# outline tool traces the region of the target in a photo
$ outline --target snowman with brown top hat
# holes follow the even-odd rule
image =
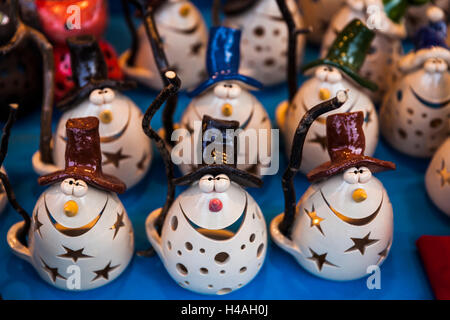
[[[107,78],[107,67],[98,44],[94,37],[85,35],[71,38],[67,41],[71,54],[73,75],[76,86],[64,99],[57,104],[58,108],[64,112],[58,124],[52,143],[53,150],[52,155],[53,164],[44,162],[38,151],[33,157],[33,167],[37,173],[48,173],[64,166],[64,152],[66,148],[67,138],[65,131],[65,125],[68,119],[91,116],[97,117],[100,121],[99,129],[104,172],[116,176],[125,182],[128,187],[132,187],[141,180],[148,170],[150,165],[152,156],[151,143],[140,128],[142,114],[139,108],[127,97],[120,92],[134,87],[134,82],[112,80]]]
[[[351,280],[360,278],[366,275],[368,266],[379,265],[386,259],[392,245],[393,229],[393,212],[389,198],[382,184],[372,174],[380,171],[396,169],[392,162],[380,160],[364,155],[365,141],[363,129],[364,117],[362,112],[357,112],[334,114],[327,117],[327,129],[328,149],[331,160],[319,166],[307,174],[308,180],[313,183],[306,191],[297,204],[294,186],[292,181],[301,164],[303,144],[306,134],[309,115],[313,108],[303,118],[295,135],[291,155],[291,161],[283,177],[283,189],[285,196],[285,212],[276,217],[272,222],[270,228],[271,235],[275,243],[295,257],[299,264],[310,272],[320,277],[333,280]]]
[[[104,173],[102,169],[99,128],[99,120],[94,117],[68,119],[66,126],[66,134],[67,138],[64,169],[40,177],[38,181],[40,185],[50,185],[37,201],[31,218],[17,202],[8,180],[5,175],[0,176],[5,185],[9,201],[25,220],[15,224],[8,231],[7,240],[10,247],[17,256],[32,264],[39,275],[50,284],[63,290],[89,290],[109,283],[123,272],[132,258],[134,249],[134,239],[132,225],[123,206],[116,193],[123,193],[126,188],[125,184],[117,178]]]

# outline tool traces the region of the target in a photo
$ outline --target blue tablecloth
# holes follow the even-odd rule
[[[426,193],[424,185],[424,176],[429,160],[408,158],[392,149],[381,139],[375,154],[377,158],[393,161],[397,164],[398,170],[377,175],[388,191],[394,210],[394,237],[392,249],[389,256],[381,268],[381,290],[368,290],[365,279],[348,282],[333,282],[317,278],[300,267],[292,257],[271,242],[268,248],[265,264],[253,281],[243,288],[226,296],[212,297],[195,294],[180,287],[172,280],[158,257],[144,258],[135,256],[126,270],[118,279],[103,287],[87,292],[67,292],[56,289],[41,280],[31,265],[13,255],[6,244],[6,233],[10,226],[20,220],[19,216],[9,205],[0,217],[0,292],[5,299],[432,299],[433,295],[414,242],[423,234],[440,235],[450,235],[450,220],[433,205]],[[30,213],[44,188],[37,185],[37,175],[32,171],[31,156],[38,149],[39,134],[39,112],[19,121],[13,128],[8,156],[4,164],[20,202]],[[134,226],[137,250],[148,248],[144,227],[145,219],[149,213],[163,204],[166,188],[163,162],[156,151],[152,166],[144,181],[121,197]],[[263,189],[249,191],[259,204],[268,223],[283,210],[283,196],[281,186],[281,175],[286,165],[286,157],[281,154],[279,174],[265,177]],[[129,45],[130,38],[123,19],[119,14],[114,13],[111,18],[106,37],[121,54]],[[286,84],[255,93],[266,107],[273,121],[276,105],[287,97]],[[142,87],[127,93],[144,112],[157,93]],[[310,185],[300,173],[295,181],[298,198]],[[177,115],[177,121],[190,100],[181,93]],[[317,56],[318,49],[309,47],[304,60],[309,61]],[[154,127],[161,126],[161,111],[154,119]],[[112,10],[117,13],[117,3],[112,3]],[[209,15],[204,9],[206,21],[210,21]],[[59,116],[55,114],[54,127]],[[198,1],[203,5],[208,3],[204,1]]]

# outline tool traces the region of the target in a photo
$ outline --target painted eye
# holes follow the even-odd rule
[[[359,170],[359,182],[361,183],[365,183],[369,181],[371,179],[372,175],[371,171],[366,167],[361,167],[357,170]]]
[[[74,194],[76,197],[80,197],[84,196],[87,192],[88,191],[88,187],[86,183],[82,180],[76,180],[74,184]]]
[[[63,181],[60,186],[63,193],[67,195],[72,195],[73,193],[74,188],[75,184],[75,180],[73,178],[69,178],[64,180]]]
[[[115,96],[115,94],[113,90],[109,88],[104,88],[103,91],[103,96],[105,103],[110,103],[114,100]]]
[[[359,170],[355,167],[353,167],[346,170],[343,175],[343,179],[348,183],[350,184],[354,184],[358,182],[360,173],[359,174]]]
[[[0,12],[0,25],[4,25],[8,24],[10,20],[8,16],[9,15],[4,14],[6,13]]]
[[[199,182],[199,187],[201,191],[205,193],[209,193],[213,191],[214,190],[215,180],[213,176],[211,175],[206,175],[202,177]]]
[[[103,104],[105,100],[104,99],[103,90],[98,89],[91,91],[89,98],[90,102],[95,104],[96,105],[101,105]]]
[[[229,89],[227,84],[223,84],[223,83],[215,86],[214,90],[214,94],[219,98],[223,99],[227,97],[228,91]]]
[[[241,95],[241,91],[242,91],[240,86],[236,84],[232,84],[230,89],[229,92],[229,97],[232,99],[239,97],[240,93]]]
[[[328,72],[327,68],[317,68],[315,73],[315,77],[321,81],[325,81],[327,77],[328,73]]]
[[[230,180],[228,176],[224,174],[219,174],[221,175],[216,176],[215,181],[215,188],[216,192],[220,192],[218,193],[224,192],[229,188],[230,184]]]

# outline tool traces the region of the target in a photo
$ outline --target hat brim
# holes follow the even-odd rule
[[[238,74],[230,74],[228,75],[219,75],[211,79],[211,77],[202,83],[195,89],[186,93],[190,97],[194,97],[199,95],[213,85],[219,82],[224,81],[236,81],[241,82],[249,86],[251,90],[258,90],[263,87],[262,83],[250,77],[244,75]]]
[[[137,85],[135,81],[125,80],[127,81],[121,81],[109,79],[103,80],[92,80],[84,86],[80,88],[75,88],[70,91],[61,101],[57,103],[56,107],[61,110],[66,110],[78,103],[82,100],[89,96],[92,91],[98,89],[108,88],[115,89],[122,91],[129,90],[135,88]]]
[[[213,165],[208,165],[200,167],[194,171],[187,174],[182,177],[174,179],[173,182],[177,185],[188,185],[200,180],[201,177],[208,174],[215,176],[219,174],[226,174],[231,180],[244,187],[250,187],[259,188],[263,186],[263,181],[258,177],[245,171],[237,169],[228,165],[215,164]]]
[[[47,175],[42,176],[38,178],[38,183],[43,186],[54,183],[62,181],[68,178],[80,179],[93,186],[103,190],[110,191],[117,193],[122,193],[126,191],[126,185],[122,181],[115,177],[110,175],[104,174],[89,174],[86,170],[82,170],[75,168],[68,168],[68,169],[57,171]]]
[[[323,59],[319,59],[306,64],[301,68],[301,72],[303,73],[310,69],[314,68],[321,65],[328,65],[339,69],[346,74],[356,82],[362,86],[369,89],[369,90],[376,91],[378,90],[378,86],[373,82],[362,77],[358,74],[348,67],[335,62],[325,58]]]
[[[337,174],[342,172],[352,167],[359,167],[364,166],[368,168],[373,173],[390,170],[396,170],[396,165],[389,161],[385,161],[377,159],[372,157],[366,156],[355,156],[351,158],[348,158],[333,162],[329,161],[321,165],[310,171],[307,175],[307,177],[310,182],[314,182],[321,179],[330,177]]]

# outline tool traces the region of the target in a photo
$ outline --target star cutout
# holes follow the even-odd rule
[[[97,274],[96,275],[91,281],[94,281],[102,277],[103,278],[107,280],[109,279],[109,273],[118,267],[120,266],[118,265],[111,267],[111,260],[106,267],[104,269],[95,271],[93,272]]]
[[[372,111],[366,111],[366,115],[365,116],[364,121],[366,124],[367,126],[371,121],[372,123]]]
[[[117,168],[119,168],[120,162],[120,161],[131,157],[128,155],[123,155],[122,152],[122,148],[120,148],[116,153],[106,152],[104,150],[103,155],[107,158],[103,163],[103,165],[106,165],[111,163]]]
[[[391,243],[390,239],[389,241],[384,249],[380,252],[378,254],[380,257],[377,263],[378,264],[387,257],[388,254],[390,249]]]
[[[322,254],[320,255],[318,254],[310,248],[309,249],[312,255],[311,257],[308,257],[308,259],[315,261],[319,270],[320,271],[321,271],[324,264],[332,266],[337,267],[337,266],[327,260],[326,259],[327,253]]]
[[[44,267],[43,269],[49,274],[53,282],[56,282],[56,279],[59,278],[65,280],[67,279],[58,273],[58,268],[52,268],[48,266],[42,258],[41,257],[42,264],[43,263]]]
[[[58,257],[66,258],[70,258],[71,259],[76,263],[78,259],[87,258],[92,258],[92,256],[87,255],[83,254],[84,248],[77,250],[73,250],[64,246],[61,246],[65,249],[66,253],[64,254],[58,255]]]
[[[309,142],[316,143],[318,143],[322,148],[325,152],[327,149],[327,138],[326,136],[322,136],[316,133],[315,132],[315,137],[314,139],[310,139]]]
[[[119,231],[120,228],[125,226],[125,224],[123,222],[124,212],[121,213],[123,214],[118,214],[117,212],[117,217],[116,221],[112,227],[109,229],[114,230],[115,230],[114,233],[113,239],[115,239],[116,236]]]
[[[147,153],[144,153],[141,159],[137,164],[137,167],[138,169],[143,171],[144,169],[144,164],[146,161],[148,156]]]
[[[38,219],[38,210],[37,208],[36,215],[34,217],[34,231],[39,233],[39,234],[42,239],[42,235],[40,229],[43,225]]]
[[[354,243],[355,244],[344,252],[350,252],[355,250],[359,250],[362,255],[364,255],[366,247],[370,245],[379,241],[378,239],[369,239],[370,235],[370,231],[364,238],[351,238],[351,239]]]
[[[445,160],[443,158],[442,162],[441,169],[436,171],[441,177],[441,187],[444,187],[447,182],[450,186],[450,172],[448,172],[445,164]]]
[[[308,215],[311,220],[311,227],[315,226],[322,234],[323,235],[324,235],[323,231],[320,225],[320,222],[324,220],[324,218],[318,217],[313,203],[312,208],[310,213],[306,208],[304,209],[306,214]]]
[[[190,49],[191,49],[191,55],[194,55],[195,56],[199,54],[201,50],[202,46],[203,48],[203,43],[201,42],[197,42],[192,45]]]

